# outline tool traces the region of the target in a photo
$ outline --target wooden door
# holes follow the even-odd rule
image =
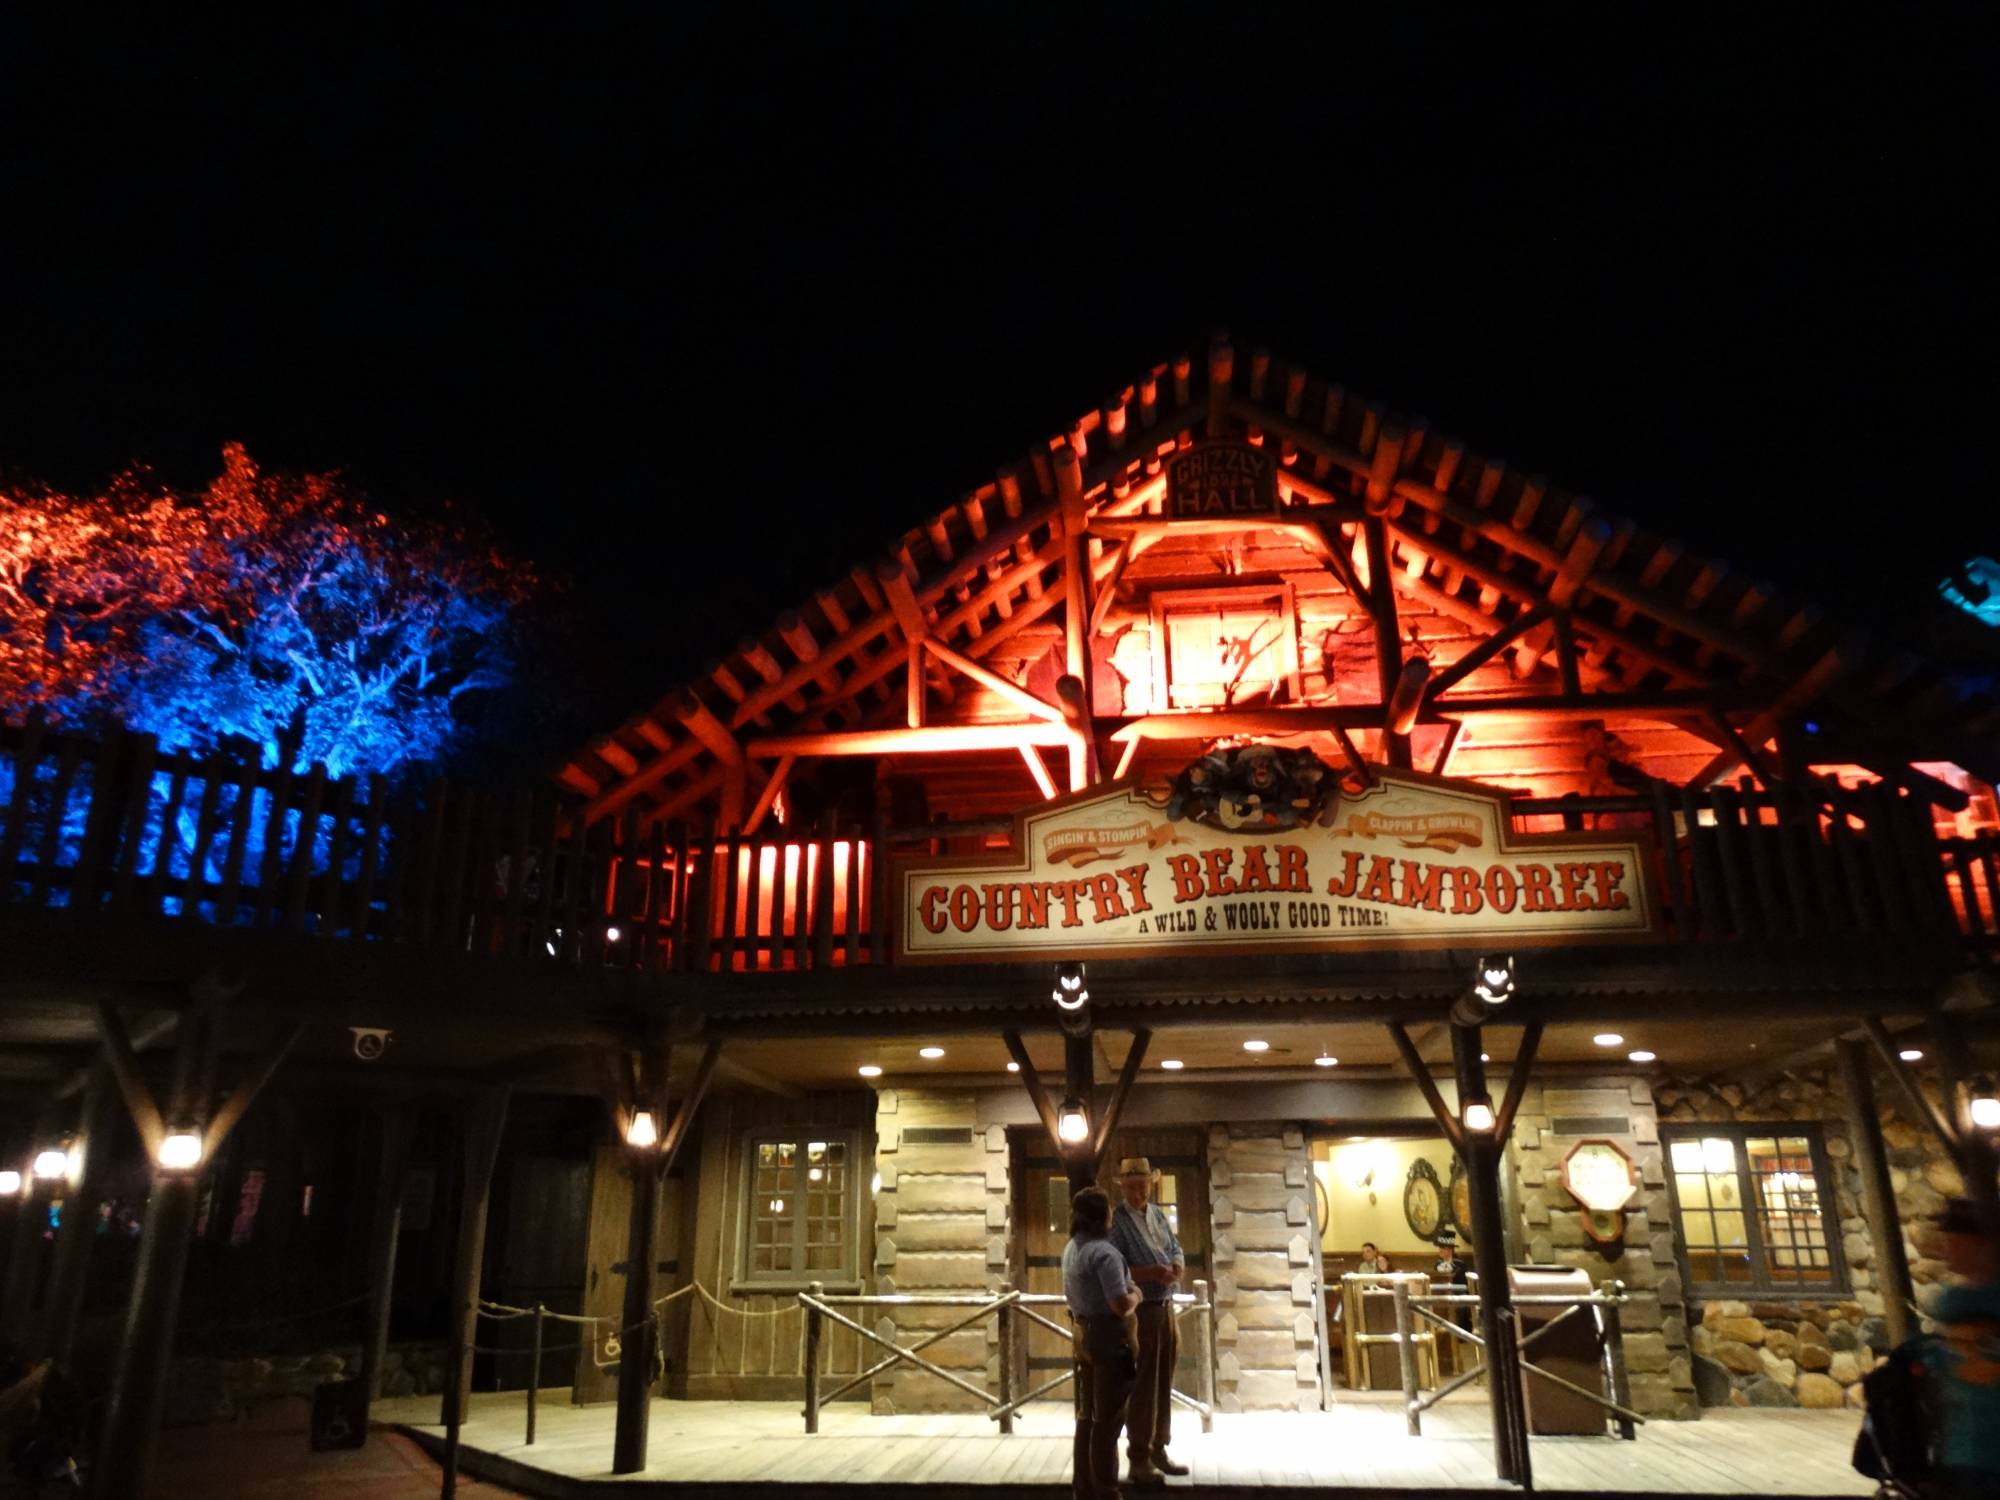
[[[593,1330],[586,1327],[574,1329],[584,1345],[577,1352],[572,1402],[579,1405],[615,1401],[619,1361],[606,1354],[605,1336],[619,1327],[623,1312],[632,1186],[620,1147],[606,1143],[597,1147],[592,1166],[587,1254],[582,1314],[606,1320]],[[655,1273],[655,1297],[662,1296],[683,1284],[677,1254],[683,1182],[672,1174],[661,1181],[656,1242],[659,1256]],[[554,1341],[554,1329],[544,1336]]]
[[[1182,1247],[1188,1270],[1179,1291],[1192,1293],[1195,1279],[1212,1281],[1205,1141],[1205,1133],[1196,1129],[1126,1129],[1115,1132],[1099,1178],[1116,1203],[1122,1194],[1116,1176],[1121,1159],[1144,1155],[1159,1175],[1154,1198],[1164,1210]],[[1188,1313],[1182,1319],[1180,1350],[1174,1385],[1190,1395],[1197,1389],[1195,1361],[1198,1342]]]
[[[1185,1130],[1130,1130],[1116,1132],[1101,1169],[1100,1184],[1118,1201],[1117,1168],[1123,1157],[1145,1155],[1160,1174],[1158,1197],[1181,1244],[1187,1263],[1187,1292],[1196,1278],[1212,1280],[1209,1255],[1209,1222],[1205,1152],[1201,1132]],[[1021,1133],[1015,1140],[1014,1174],[1017,1241],[1016,1285],[1028,1293],[1062,1294],[1060,1259],[1069,1237],[1069,1196],[1066,1176],[1039,1130]],[[1017,1390],[1034,1390],[1070,1366],[1070,1341],[1023,1319],[1027,1331],[1016,1373]],[[1195,1389],[1195,1340],[1184,1320],[1177,1388],[1190,1393]],[[1068,1314],[1061,1306],[1037,1307],[1037,1312],[1066,1327]],[[1068,1399],[1067,1390],[1056,1393],[1056,1399]]]
[[[1030,1294],[1062,1294],[1060,1259],[1069,1235],[1069,1194],[1066,1176],[1042,1131],[1036,1130],[1031,1136],[1023,1132],[1015,1140],[1014,1180],[1017,1259],[1015,1286]],[[1017,1343],[1016,1389],[1024,1394],[1045,1384],[1071,1365],[1070,1341],[1025,1318],[1017,1322],[1024,1335]],[[1068,1327],[1067,1312],[1060,1304],[1035,1307],[1034,1312],[1062,1327]],[[1052,1394],[1052,1399],[1069,1400],[1067,1388]]]

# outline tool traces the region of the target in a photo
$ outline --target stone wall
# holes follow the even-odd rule
[[[874,1290],[879,1293],[983,1294],[1000,1289],[1009,1267],[1009,1156],[1004,1125],[979,1125],[974,1095],[884,1089],[878,1093],[876,1127],[880,1190],[875,1199]],[[876,1414],[984,1410],[976,1398],[940,1379],[900,1363],[871,1382],[871,1405]],[[974,1383],[998,1390],[998,1320],[989,1317],[926,1348],[922,1356]],[[878,1318],[877,1333],[910,1345],[926,1331],[964,1320],[968,1308],[894,1308]]]
[[[310,1399],[317,1384],[359,1375],[362,1351],[351,1345],[317,1351],[227,1358],[189,1357],[176,1360],[170,1384],[166,1421],[170,1426],[236,1420],[258,1402],[300,1397]],[[443,1344],[417,1344],[389,1347],[384,1358],[383,1393],[385,1397],[438,1394],[444,1387],[447,1352]]]
[[[1634,1408],[1644,1415],[1683,1419],[1699,1415],[1688,1324],[1652,1088],[1644,1078],[1612,1076],[1535,1081],[1526,1086],[1507,1155],[1517,1186],[1524,1239],[1530,1261],[1581,1268],[1595,1284],[1614,1277],[1625,1283],[1631,1298],[1622,1311],[1626,1360]],[[1581,1210],[1561,1184],[1561,1164],[1571,1148],[1584,1139],[1611,1139],[1639,1167],[1642,1187],[1625,1212],[1623,1244],[1601,1245],[1585,1234]]]
[[[1208,1151],[1217,1338],[1216,1401],[1222,1412],[1272,1409],[1312,1411],[1322,1404],[1315,1307],[1318,1296],[1310,1156],[1302,1129],[1294,1124],[1211,1126]]]
[[[1749,1090],[1740,1084],[1666,1080],[1655,1090],[1662,1120],[1674,1123],[1719,1122],[1753,1123],[1816,1122],[1820,1128],[1833,1178],[1832,1193],[1851,1300],[1715,1300],[1700,1309],[1693,1344],[1698,1389],[1704,1405],[1825,1406],[1862,1404],[1857,1382],[1888,1350],[1888,1337],[1843,1092],[1836,1070],[1804,1069]],[[1911,1118],[1892,1086],[1877,1077],[1876,1099],[1916,1300],[1925,1309],[1944,1283],[1945,1271],[1931,1218],[1962,1188],[1958,1173],[1930,1132]],[[1939,1096],[1934,1082],[1921,1085],[1934,1102]]]

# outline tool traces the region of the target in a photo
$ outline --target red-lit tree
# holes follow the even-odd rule
[[[38,703],[57,718],[91,724],[115,717],[172,745],[206,749],[228,736],[250,737],[272,758],[326,762],[332,771],[385,771],[446,758],[458,737],[468,696],[498,688],[512,675],[520,609],[536,581],[467,526],[395,520],[376,511],[335,476],[264,474],[240,446],[229,446],[219,476],[200,494],[176,493],[140,472],[123,476],[100,495],[76,496],[27,486],[0,493],[0,704],[12,714]]]

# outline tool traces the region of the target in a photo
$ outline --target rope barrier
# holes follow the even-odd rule
[[[801,1304],[795,1301],[788,1305],[766,1310],[738,1308],[724,1303],[699,1282],[691,1282],[679,1292],[695,1290],[715,1309],[741,1318],[773,1318],[788,1315],[801,1310]]]

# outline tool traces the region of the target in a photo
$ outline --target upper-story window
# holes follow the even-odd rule
[[[1156,707],[1163,711],[1257,705],[1299,700],[1301,690],[1297,622],[1290,587],[1279,586],[1162,592],[1152,597]]]

